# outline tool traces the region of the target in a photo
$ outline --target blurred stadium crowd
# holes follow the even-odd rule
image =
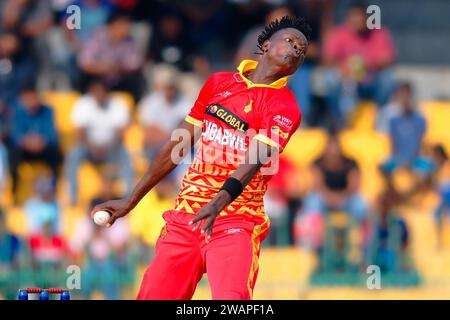
[[[402,208],[423,205],[429,215],[435,215],[436,233],[442,231],[444,218],[450,206],[450,164],[448,158],[450,140],[443,121],[450,115],[448,102],[417,101],[413,84],[397,78],[393,70],[397,57],[396,46],[388,28],[368,30],[366,26],[366,6],[360,2],[345,6],[345,13],[339,22],[335,17],[338,0],[296,1],[206,0],[184,1],[104,0],[0,0],[0,297],[13,299],[19,286],[65,286],[66,266],[73,264],[81,266],[83,278],[81,296],[87,298],[99,291],[108,300],[121,297],[135,286],[138,267],[149,263],[153,246],[163,224],[161,213],[172,207],[183,166],[158,185],[129,217],[107,230],[96,227],[87,214],[98,203],[127,194],[173,129],[184,119],[203,83],[211,73],[220,70],[233,70],[242,59],[256,59],[256,39],[264,24],[285,15],[305,16],[314,29],[305,65],[288,81],[304,114],[301,128],[283,154],[278,174],[272,179],[264,204],[273,226],[265,246],[299,246],[313,251],[318,261],[310,282],[330,285],[339,273],[344,283],[357,283],[359,274],[367,265],[376,264],[399,285],[418,285],[420,277],[409,249],[411,233],[402,214]],[[67,27],[67,6],[77,4],[81,10],[81,28],[72,30]]]

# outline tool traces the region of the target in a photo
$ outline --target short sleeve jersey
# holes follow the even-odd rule
[[[238,72],[221,72],[213,74],[206,82],[190,112],[184,120],[203,129],[199,145],[192,163],[182,180],[181,189],[176,201],[175,209],[189,213],[195,214],[201,207],[214,198],[227,178],[235,171],[244,159],[253,139],[277,148],[281,152],[301,123],[301,112],[290,89],[286,86],[287,78],[281,78],[269,85],[263,84],[254,84],[244,76],[245,72],[255,68],[258,62],[250,60],[243,60],[238,68]],[[269,228],[269,220],[264,211],[263,198],[271,175],[263,172],[266,167],[262,167],[256,174],[239,197],[222,211],[219,215],[241,214],[246,218],[255,223],[257,233],[262,234]]]

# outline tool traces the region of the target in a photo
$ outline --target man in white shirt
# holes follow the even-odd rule
[[[125,103],[122,99],[111,96],[105,83],[97,79],[95,79],[90,82],[88,93],[80,97],[74,106],[72,113],[72,122],[77,131],[78,143],[69,156],[66,169],[69,182],[69,187],[70,197],[72,205],[77,204],[77,192],[78,188],[77,173],[80,165],[85,161],[90,161],[95,164],[111,163],[118,166],[118,170],[126,185],[127,192],[131,191],[133,184],[133,172],[129,155],[123,145],[123,134],[125,129],[129,122],[130,117],[130,113]]]
[[[154,91],[143,98],[139,104],[139,120],[145,131],[145,150],[148,158],[152,159],[159,147],[170,137],[172,130],[176,128],[184,119],[194,102],[183,95],[176,84],[179,80],[179,75],[176,68],[170,65],[165,64],[161,64],[154,67],[153,79]]]

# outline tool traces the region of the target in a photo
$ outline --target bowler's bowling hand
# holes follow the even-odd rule
[[[91,213],[91,218],[93,218],[94,213],[98,211],[104,210],[110,212],[111,216],[108,222],[107,227],[109,227],[113,225],[113,224],[117,219],[122,217],[126,215],[131,211],[130,207],[130,203],[128,199],[127,198],[123,198],[123,199],[107,201],[96,206],[94,208]]]

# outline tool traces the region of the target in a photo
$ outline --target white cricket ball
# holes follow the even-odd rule
[[[103,227],[106,226],[111,216],[111,214],[107,211],[102,210],[94,213],[94,222],[98,225]]]

